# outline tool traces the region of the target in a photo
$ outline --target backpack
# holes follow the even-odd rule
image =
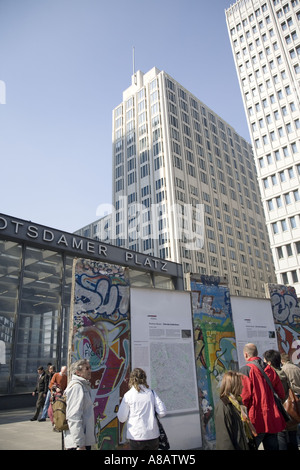
[[[67,397],[65,394],[63,396],[59,397],[56,398],[54,403],[52,404],[53,416],[53,421],[55,430],[59,432],[65,431],[69,429],[68,424],[66,419]],[[79,383],[80,382],[75,382],[71,386],[75,385],[75,383]]]
[[[53,415],[53,421],[56,432],[57,431],[61,432],[69,429],[68,424],[66,418],[66,397],[65,395],[61,397],[57,397],[55,401],[52,405]]]

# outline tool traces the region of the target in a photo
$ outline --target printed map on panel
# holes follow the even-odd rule
[[[151,384],[154,389],[159,389],[159,395],[162,400],[168,404],[168,411],[181,411],[189,409],[195,409],[198,405],[195,393],[194,376],[194,363],[191,359],[193,356],[193,343],[174,343],[152,342],[150,346],[151,370]],[[172,371],[172,382],[169,380],[170,376],[170,371]]]

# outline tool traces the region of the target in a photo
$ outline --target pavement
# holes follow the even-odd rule
[[[62,433],[52,431],[52,425],[50,419],[48,419],[44,422],[34,421],[30,421],[34,413],[35,409],[33,408],[23,408],[25,409],[5,410],[0,410],[0,450],[47,450],[62,450]],[[300,449],[300,439],[299,441],[299,451]]]
[[[52,425],[50,419],[48,419],[44,422],[34,421],[30,421],[33,415],[35,410],[30,408],[24,408],[26,409],[8,410],[0,410],[0,450],[62,450],[62,433],[54,432],[52,430]]]

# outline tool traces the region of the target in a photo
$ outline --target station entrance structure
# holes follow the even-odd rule
[[[109,270],[122,271],[127,284],[134,287],[146,287],[155,289],[184,290],[182,265],[132,251],[45,226],[4,214],[0,214],[0,397],[5,399],[5,407],[9,406],[9,397],[14,397],[14,407],[19,396],[24,404],[24,397],[35,388],[37,369],[40,364],[46,367],[48,362],[54,364],[59,371],[62,365],[67,364],[70,332],[71,325],[70,320],[75,267],[79,263],[83,268],[88,259],[89,267],[103,265]],[[0,398],[0,406],[4,401]]]

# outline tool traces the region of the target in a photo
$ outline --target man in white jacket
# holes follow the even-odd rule
[[[83,359],[76,362],[71,366],[72,372],[72,378],[65,391],[67,399],[67,404],[66,417],[69,429],[64,432],[64,438],[65,448],[68,450],[90,450],[92,445],[96,443],[95,434],[95,428],[93,404],[91,396],[91,388],[89,380],[91,379],[91,368],[88,360]]]

